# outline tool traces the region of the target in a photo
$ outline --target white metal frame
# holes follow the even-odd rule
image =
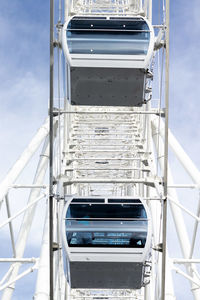
[[[166,109],[161,106],[151,107],[150,103],[140,109],[112,108],[71,107],[65,98],[65,104],[61,111],[57,111],[59,118],[55,119],[55,140],[59,138],[56,134],[57,119],[59,119],[59,130],[63,130],[63,136],[61,136],[63,151],[61,173],[55,172],[57,182],[55,186],[54,223],[55,248],[54,257],[54,296],[56,300],[81,299],[94,299],[98,294],[99,298],[124,299],[161,300],[162,265],[161,257],[162,227],[159,222],[162,215],[162,206],[164,199],[163,183],[164,161],[164,137],[166,137],[166,128],[162,125],[161,116],[165,115]],[[64,194],[72,195],[76,194],[87,195],[95,188],[97,192],[105,187],[104,193],[113,193],[127,195],[135,195],[140,193],[150,208],[153,222],[152,227],[153,236],[152,243],[152,267],[150,284],[139,291],[89,291],[71,290],[65,279],[63,268],[62,246],[60,232],[64,201]],[[0,225],[0,229],[9,225],[9,235],[8,239],[13,253],[13,257],[0,258],[0,264],[11,264],[0,281],[0,288],[3,292],[2,299],[8,300],[12,298],[18,280],[24,280],[29,273],[37,270],[38,274],[34,299],[49,299],[49,262],[48,211],[46,215],[40,257],[24,257],[24,250],[28,243],[29,234],[33,218],[36,213],[36,204],[40,201],[46,202],[48,184],[44,181],[48,158],[48,138],[49,128],[47,120],[30,143],[21,156],[0,185],[0,206],[9,214]],[[200,202],[197,198],[195,212],[188,208],[184,202],[179,202],[177,191],[183,188],[199,191],[200,173],[173,135],[169,132],[169,144],[172,150],[190,177],[193,183],[174,183],[170,168],[168,172],[168,201],[174,223],[174,228],[178,238],[182,253],[177,257],[172,257],[166,247],[166,283],[164,300],[175,300],[176,286],[174,289],[175,276],[172,277],[171,273],[177,273],[190,283],[192,297],[196,300],[200,300],[200,277],[198,265],[200,262],[200,258],[196,256],[198,244]],[[140,145],[144,149],[138,148],[140,162],[146,162],[148,166],[134,165],[138,158],[134,147],[130,150],[134,157],[123,159],[117,151],[113,151],[113,157],[109,158],[112,163],[112,167],[114,171],[124,172],[129,171],[142,174],[139,178],[116,178],[115,173],[106,180],[102,177],[92,178],[90,174],[78,179],[77,170],[85,172],[94,171],[94,163],[100,150],[100,139],[114,147],[120,146],[125,156],[128,151],[126,147],[132,138],[132,145]],[[31,158],[45,139],[46,141],[43,148],[33,184],[15,183],[18,177],[26,167]],[[113,133],[109,135],[103,134],[94,141],[94,137],[82,132],[78,136],[74,126],[78,125],[93,130],[103,123],[108,128],[112,122],[114,127],[120,128],[121,123],[127,124],[117,134]],[[31,189],[31,193],[27,205],[23,208],[18,210],[11,206],[10,193],[18,189],[23,190]],[[90,156],[86,158],[81,150],[76,147],[85,143],[85,146],[97,145],[98,149],[95,155],[91,156],[92,149],[88,149]],[[144,14],[150,24],[152,17],[152,1],[145,0],[143,4]],[[184,219],[183,212],[187,214],[194,222],[191,243],[187,233],[187,224]],[[19,236],[15,243],[14,220],[24,212]],[[70,15],[68,1],[66,0],[65,24],[62,33],[66,37],[66,25]],[[126,3],[123,13],[114,12],[114,15],[136,16],[133,11],[127,11]],[[160,37],[156,39],[156,49],[164,45],[163,36],[160,32]],[[98,161],[107,161],[110,151],[102,151],[103,155]],[[55,147],[55,162],[60,158],[60,150]],[[28,263],[28,268],[19,273],[20,266]],[[136,127],[136,132],[128,126],[127,121]],[[69,65],[72,63],[68,54],[65,50]],[[164,24],[158,26],[166,33]],[[124,133],[125,127],[131,129],[129,133]],[[110,169],[104,165],[100,170]],[[83,157],[74,157],[75,152]],[[184,271],[179,265],[186,267]],[[65,40],[62,36],[63,45]],[[65,183],[64,192],[63,183]]]
[[[73,247],[73,249],[68,246],[66,239],[66,227],[64,222],[68,208],[72,199],[76,196],[68,198],[64,210],[63,208],[62,225],[62,239],[64,246],[66,253],[67,256],[70,261],[89,261],[87,260],[94,261],[102,261],[102,257],[104,257],[104,261],[112,261],[131,262],[135,261],[144,263],[146,259],[148,259],[152,236],[152,232],[151,219],[150,212],[144,200],[142,200],[140,196],[139,198],[146,210],[147,214],[148,227],[147,232],[147,237],[144,249],[142,248],[134,249],[134,253],[130,253],[132,249],[121,248],[114,249],[116,248],[108,249],[95,247],[95,249],[91,248],[86,248],[82,247],[81,249],[82,253],[80,255],[80,248]],[[121,199],[131,199],[134,197],[124,197]],[[93,195],[90,199],[95,198]],[[119,255],[119,251],[122,253]],[[87,197],[80,198],[83,199]],[[111,199],[115,197],[108,198]],[[117,197],[118,199],[121,197]]]
[[[149,27],[150,31],[150,37],[149,46],[148,50],[147,55],[114,55],[86,54],[82,55],[78,54],[70,54],[67,45],[67,33],[66,35],[68,23],[70,22],[73,17],[70,17],[65,23],[63,27],[62,32],[61,38],[62,46],[67,62],[70,67],[91,67],[124,68],[144,68],[144,69],[148,68],[150,62],[153,54],[154,44],[154,31],[151,23],[146,18],[141,16],[137,16],[138,20],[140,18],[144,19],[147,23]]]

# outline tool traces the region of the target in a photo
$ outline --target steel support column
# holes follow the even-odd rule
[[[54,92],[54,0],[50,0],[50,84],[49,82],[50,93],[49,114],[50,116],[49,121],[50,119],[49,128],[49,143],[50,147],[49,156],[49,284],[50,290],[49,292],[50,300],[53,300],[53,278],[54,274],[53,265],[53,199],[54,201],[53,194],[53,145],[54,141],[53,122],[53,114]]]

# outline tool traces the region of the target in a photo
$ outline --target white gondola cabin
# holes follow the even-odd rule
[[[141,106],[145,101],[145,84],[149,66],[152,57],[154,45],[154,34],[152,26],[144,17],[98,17],[74,16],[64,25],[62,36],[62,46],[66,58],[67,68],[67,97],[72,105],[128,106]]]
[[[149,211],[145,203],[140,199],[133,199],[129,197],[123,198],[102,198],[92,197],[90,198],[72,198],[67,201],[64,209],[63,218],[62,234],[63,238],[63,250],[65,254],[65,270],[66,276],[72,288],[131,289],[139,289],[147,283],[147,275],[145,274],[147,266],[146,261],[150,258],[151,238],[151,225]]]

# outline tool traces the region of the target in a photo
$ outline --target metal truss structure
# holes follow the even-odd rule
[[[175,300],[177,293],[176,273],[189,282],[188,287],[191,291],[191,297],[196,300],[200,299],[200,275],[198,265],[200,261],[198,250],[198,229],[200,209],[199,189],[200,173],[168,128],[168,107],[169,37],[169,4],[167,0],[163,7],[163,23],[153,26],[156,34],[153,58],[148,73],[145,89],[146,103],[140,107],[90,106],[72,106],[61,94],[61,56],[60,39],[62,27],[61,15],[57,25],[57,40],[50,40],[58,50],[57,71],[58,82],[57,101],[53,95],[53,75],[52,73],[50,115],[0,185],[0,202],[2,217],[0,228],[8,248],[8,257],[0,257],[2,276],[0,284],[1,300],[24,299],[22,290],[20,298],[14,298],[16,292],[20,287],[20,283],[31,286],[30,297],[36,300],[42,299],[69,300],[107,299],[148,300]],[[91,196],[123,196],[142,197],[150,208],[152,221],[152,248],[148,271],[145,275],[149,283],[139,290],[123,290],[71,289],[66,280],[64,272],[61,233],[62,212],[66,195]],[[152,23],[152,0],[77,0],[69,1],[65,0],[65,20],[70,15],[90,15],[146,16]],[[168,145],[189,176],[188,183],[174,184],[168,157]],[[40,150],[39,159],[32,183],[27,184],[22,175],[28,166],[29,161],[34,160]],[[41,236],[39,251],[36,256],[31,240],[36,234]],[[196,213],[186,205],[185,197],[195,204]],[[50,156],[50,182],[46,175]],[[153,77],[156,83],[152,94]],[[172,245],[172,238],[179,247]],[[188,228],[193,233],[188,236]],[[51,6],[51,16],[54,14]],[[167,235],[167,225],[170,231]],[[29,197],[26,190],[30,191]],[[176,258],[173,253],[178,253]],[[155,100],[156,91],[158,95]],[[34,274],[31,278],[30,273]]]

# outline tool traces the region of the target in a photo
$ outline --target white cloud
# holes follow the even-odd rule
[[[0,92],[0,136],[1,140],[0,155],[0,181],[4,178],[9,169],[21,154],[45,119],[47,115],[48,107],[48,37],[48,28],[38,23],[34,19],[27,19],[27,13],[23,12],[23,6],[17,1],[13,1],[12,5],[2,2],[0,6],[0,44],[1,48],[0,59],[1,63],[0,74],[1,87]],[[41,203],[38,207],[32,230],[29,235],[28,245],[25,252],[28,257],[38,256],[40,251],[40,245],[42,233],[42,226],[45,210]],[[14,299],[29,299],[33,293],[35,276],[29,276],[18,284],[19,292],[16,292]],[[29,192],[14,191],[9,193],[11,212],[16,213],[25,206],[27,201]],[[1,232],[1,241],[5,246],[0,248],[0,257],[12,257],[12,248],[9,234],[8,225]],[[38,160],[38,156],[28,165],[25,174],[19,178],[18,183],[32,183]],[[15,237],[16,241],[20,226],[23,216],[23,214],[13,222]],[[3,206],[1,212],[1,224],[6,217],[5,205]],[[27,284],[28,289],[22,293],[22,285]],[[1,278],[3,273],[3,266],[0,270]]]
[[[42,124],[47,114],[48,101],[47,96],[48,92],[47,87],[47,82],[35,77],[32,73],[28,72],[22,77],[13,78],[11,86],[7,81],[5,88],[0,91],[1,105],[0,115],[1,125],[1,131],[0,135],[3,142],[2,146],[0,149],[0,163],[4,168],[1,173],[1,177],[5,175],[5,165],[8,164],[14,163],[13,157],[15,161],[29,142],[36,131]]]
[[[4,5],[4,12],[7,7],[7,14],[0,16],[0,42],[2,46],[2,50],[0,56],[1,63],[0,74],[1,85],[0,96],[1,101],[0,117],[1,129],[0,133],[1,139],[0,157],[1,179],[4,177],[8,169],[18,157],[24,149],[37,129],[42,123],[47,114],[48,92],[48,28],[34,21],[35,15],[28,22],[27,17],[27,12],[24,11],[26,18],[22,17],[23,13],[23,3],[12,1],[16,3]],[[199,152],[200,146],[199,97],[200,68],[199,51],[199,41],[200,23],[199,18],[200,4],[198,0],[193,1],[185,1],[180,4],[172,3],[172,7],[171,34],[171,53],[170,64],[171,72],[170,76],[171,80],[170,91],[170,124],[173,132],[195,162],[200,166],[200,159]],[[43,218],[44,212],[40,213],[41,206],[38,207],[34,228],[31,233],[29,241],[31,247],[38,246],[40,238],[37,233],[41,231],[40,222]],[[179,179],[181,183],[187,179],[177,162],[173,160],[173,169],[175,177]],[[18,196],[12,206],[12,210],[17,210],[25,205],[27,198]],[[32,181],[32,176],[28,171],[22,180]],[[176,300],[182,300],[184,295],[181,291],[177,291],[179,296]],[[184,282],[178,279],[178,287]],[[178,248],[174,250],[175,254],[180,253]],[[16,222],[18,232],[20,222]],[[33,167],[36,163],[36,159],[30,166]],[[188,229],[193,228],[190,222]],[[187,300],[191,299],[191,295],[187,296]],[[172,242],[177,241],[174,236]],[[170,229],[174,228],[171,223]],[[189,207],[194,204],[190,202]],[[33,250],[37,252],[39,248]],[[10,245],[7,239],[8,247]]]

